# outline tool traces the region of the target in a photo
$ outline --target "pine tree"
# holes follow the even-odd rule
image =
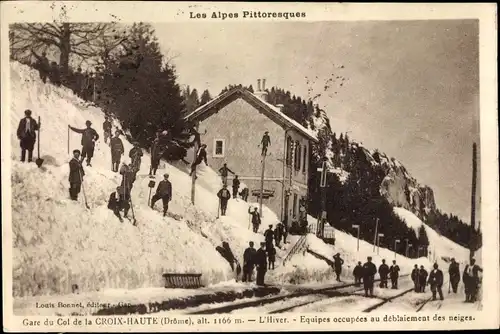
[[[200,100],[200,105],[203,105],[209,102],[212,98],[208,90],[209,89],[205,89],[202,94]]]

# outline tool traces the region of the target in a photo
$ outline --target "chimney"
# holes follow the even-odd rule
[[[265,87],[266,79],[262,79],[262,91],[265,91]]]
[[[265,83],[266,79],[262,79],[262,88],[260,84],[261,83],[261,79],[256,80],[258,84],[258,88],[256,92],[253,94],[265,102],[268,102],[268,95],[266,91],[265,93]]]
[[[261,91],[261,85],[260,84],[261,80],[259,79],[257,79],[257,91]]]
[[[284,109],[284,105],[282,104],[277,104],[276,107],[279,108],[279,109],[282,113]]]

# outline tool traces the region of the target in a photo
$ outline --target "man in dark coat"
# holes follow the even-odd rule
[[[256,255],[256,251],[254,247],[254,244],[251,240],[249,243],[249,247],[244,251],[243,258],[243,276],[242,281],[245,282],[252,282],[252,275],[255,264]]]
[[[189,176],[193,175],[191,174],[196,171],[196,167],[203,161],[205,162],[206,166],[208,166],[207,159],[206,146],[204,143],[199,149],[197,153],[195,161],[194,160],[191,166],[191,171],[189,175]]]
[[[136,175],[137,171],[133,168],[132,164],[126,165],[128,164],[123,163],[122,166],[119,171],[122,176],[122,179],[121,186],[123,190],[123,193],[129,196],[133,187],[133,185],[136,179]]]
[[[449,268],[449,274],[450,284],[452,288],[453,293],[457,293],[458,286],[460,279],[460,273],[459,264],[454,260],[456,259],[452,258],[451,261]]]
[[[156,175],[156,172],[159,166],[161,158],[163,154],[163,152],[162,141],[160,137],[160,133],[157,133],[156,138],[153,140],[150,153],[151,157],[151,163],[149,175],[151,176]]]
[[[283,236],[284,228],[283,223],[279,222],[276,226],[275,231],[275,243],[277,247],[281,248],[280,243],[281,245],[281,240]]]
[[[353,271],[355,286],[359,287],[360,285],[363,274],[363,267],[361,261],[359,261],[357,265],[355,267]]]
[[[261,141],[262,149],[261,155],[264,156],[267,154],[268,145],[269,147],[271,144],[270,136],[268,131],[265,131],[265,133],[263,136]]]
[[[420,292],[424,293],[427,281],[428,273],[425,269],[423,265],[421,265],[419,272],[419,282]]]
[[[95,129],[91,128],[91,121],[87,120],[85,129],[78,129],[73,127],[69,125],[67,126],[73,131],[82,134],[81,144],[82,146],[81,163],[87,157],[87,166],[91,166],[91,160],[94,153],[95,143],[99,138],[99,136]]]
[[[122,140],[119,138],[120,132],[116,130],[114,138],[113,136],[110,141],[110,145],[112,162],[112,171],[114,172],[118,172],[119,167],[121,159],[121,157],[124,153],[124,148]]]
[[[267,256],[265,248],[265,242],[261,242],[261,247],[257,250],[255,258],[257,258],[256,259],[255,263],[257,267],[257,271],[256,284],[260,286],[264,286],[265,275],[267,271]]]
[[[259,227],[261,223],[260,212],[259,214],[258,209],[256,206],[253,211],[251,210],[252,208],[253,207],[249,207],[248,213],[253,217],[251,217],[251,221],[253,228],[253,232],[256,233],[258,232]]]
[[[219,198],[220,202],[221,215],[224,216],[226,215],[227,206],[228,202],[231,197],[231,195],[226,185],[223,185],[223,188],[218,191],[217,196]]]
[[[391,267],[390,268],[391,289],[398,289],[398,281],[400,268],[399,267],[396,263],[396,260],[393,260],[393,263]]]
[[[377,269],[375,265],[375,264],[372,263],[372,257],[367,257],[367,261],[363,266],[363,281],[365,293],[365,296],[368,296],[368,291],[370,294],[370,296],[373,296],[374,280],[375,274],[377,273]]]
[[[463,277],[462,279],[464,284],[465,290],[466,298],[465,302],[469,302],[472,303],[476,301],[477,295],[478,290],[480,282],[479,273],[483,271],[479,266],[475,264],[475,259],[471,259],[471,262],[464,268]]]
[[[17,136],[20,141],[21,153],[21,161],[25,163],[26,155],[26,151],[28,151],[28,162],[32,162],[33,155],[33,151],[36,140],[36,131],[39,130],[40,126],[31,116],[32,112],[28,108],[25,112],[25,117],[20,120],[17,131]]]
[[[420,291],[420,287],[419,272],[418,265],[416,264],[415,263],[414,268],[411,273],[411,278],[414,284],[414,291],[417,293],[421,292]]]
[[[273,228],[272,230],[273,225],[269,225],[269,227],[264,233],[266,248],[268,250],[272,248],[273,247],[274,233]]]
[[[224,166],[219,169],[219,173],[220,173],[223,185],[227,185],[227,180],[228,174],[229,172],[235,175],[235,173],[231,170],[228,168],[226,163],[225,163],[222,165]],[[233,184],[234,186],[234,183]]]
[[[36,65],[35,65],[39,72],[40,77],[44,84],[46,81],[48,75],[50,71],[50,64],[48,59],[46,56],[46,52],[42,52],[42,56],[37,55],[32,49],[32,54],[34,55],[37,60]]]
[[[139,146],[139,144],[138,142],[134,142],[134,147],[130,150],[129,155],[130,160],[131,158],[131,165],[138,171],[140,170],[141,162],[141,161],[143,154],[142,150]]]
[[[166,215],[168,208],[169,201],[171,200],[172,196],[172,187],[170,181],[168,180],[169,176],[169,174],[164,174],[164,180],[161,181],[158,185],[156,192],[151,201],[151,208],[154,208],[154,206],[157,200],[162,199],[163,205],[163,216],[167,216]]]
[[[106,115],[105,120],[103,123],[104,141],[106,144],[109,137],[110,139],[112,135],[112,125],[107,116]]]
[[[249,191],[249,190],[246,186],[245,189],[244,187],[240,193],[241,198],[246,202],[248,201]]]
[[[343,263],[344,265],[344,260],[340,257],[340,253],[338,253],[333,256],[334,261],[334,268],[336,276],[336,280],[337,282],[341,282],[340,275],[341,277],[342,267]]]
[[[55,85],[58,86],[60,86],[62,82],[61,79],[61,74],[59,66],[55,61],[52,61],[50,67],[49,77],[51,82]]]
[[[122,192],[121,186],[118,186],[115,191],[111,193],[108,202],[108,209],[112,210],[115,216],[117,216],[121,223],[122,221],[123,223],[123,218],[121,217],[120,212],[122,208],[121,198],[120,195]]]
[[[240,180],[238,179],[238,175],[235,175],[235,179],[234,177],[232,184],[232,188],[233,198],[236,199],[237,199],[238,192],[240,184]]]
[[[69,172],[69,181],[70,185],[69,192],[71,199],[77,201],[78,199],[78,194],[80,193],[83,180],[83,176],[85,175],[83,168],[79,159],[80,155],[80,150],[73,150],[73,157],[70,161],[69,164],[70,171]]]
[[[382,263],[379,267],[378,274],[379,272],[380,280],[380,288],[387,288],[387,284],[389,271],[389,268],[385,262],[385,259],[382,259]]]
[[[269,270],[274,270],[275,268],[275,266],[276,250],[272,245],[268,250],[267,248],[268,258],[269,266]]]
[[[433,266],[433,270],[430,272],[428,281],[428,285],[429,283],[432,294],[432,300],[436,300],[436,292],[438,292],[440,297],[440,301],[444,299],[442,291],[443,279],[443,273],[439,268],[438,270],[438,265],[436,262]]]

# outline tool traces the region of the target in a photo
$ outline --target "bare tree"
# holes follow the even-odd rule
[[[107,55],[126,39],[124,30],[119,31],[119,26],[115,23],[69,23],[21,23],[11,25],[9,34],[11,57],[18,60],[23,61],[31,60],[31,51],[54,51],[59,53],[59,63],[63,72],[67,73],[70,63],[70,56],[75,63],[92,62]]]

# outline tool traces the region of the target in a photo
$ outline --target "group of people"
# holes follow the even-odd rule
[[[373,296],[375,276],[378,272],[380,279],[380,288],[388,288],[388,278],[391,278],[391,289],[398,289],[398,282],[400,269],[395,260],[393,260],[393,263],[390,268],[386,263],[385,259],[382,260],[382,264],[379,266],[378,271],[376,266],[372,261],[372,257],[367,257],[367,262],[363,264],[359,261],[353,270],[353,274],[356,286],[360,286],[361,282],[363,282],[365,296]],[[337,279],[339,282],[339,273],[337,273]]]

